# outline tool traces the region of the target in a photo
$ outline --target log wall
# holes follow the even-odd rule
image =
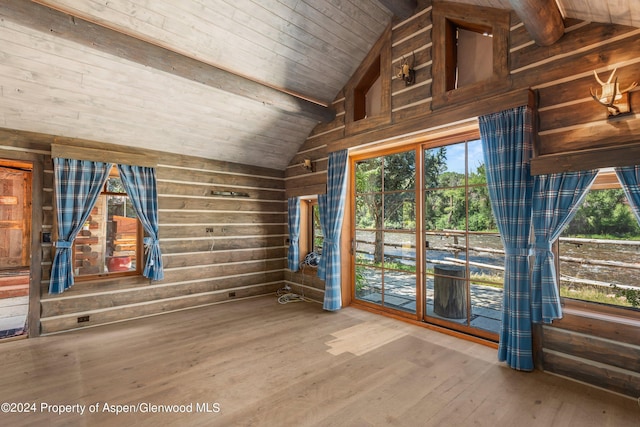
[[[159,201],[159,233],[165,273],[165,280],[153,282],[140,276],[76,282],[72,288],[60,295],[48,295],[48,288],[53,252],[52,243],[39,243],[37,261],[41,266],[41,278],[36,289],[40,299],[40,326],[33,326],[38,317],[30,319],[32,334],[47,334],[194,307],[273,293],[283,285],[286,257],[286,204],[284,200],[284,179],[281,171],[213,161],[204,159],[109,145],[90,141],[75,141],[66,139],[65,143],[103,150],[108,156],[111,150],[156,157]],[[61,140],[48,135],[0,129],[0,157],[29,156],[39,158],[44,166],[43,181],[39,188],[42,199],[42,225],[33,233],[39,237],[41,232],[53,232],[53,175],[50,144]],[[212,195],[212,191],[248,193],[249,197],[225,197]],[[90,321],[78,323],[78,318],[87,316]]]
[[[617,314],[594,313],[588,309],[565,309],[563,319],[543,327],[542,350],[542,366],[544,370],[568,377],[636,398],[640,395],[640,337],[638,333],[640,322],[637,316],[633,317],[621,316]]]
[[[640,128],[640,94],[637,89],[630,94],[633,114],[617,120],[607,120],[605,108],[592,100],[588,89],[600,89],[592,73],[595,69],[605,80],[614,68],[622,87],[640,79],[640,28],[566,20],[564,36],[552,46],[542,47],[536,45],[515,13],[511,13],[508,40],[508,78],[461,99],[453,95],[449,103],[433,105],[433,47],[445,41],[432,39],[432,7],[443,7],[425,0],[415,15],[404,21],[394,23],[389,34],[394,68],[404,57],[415,56],[416,83],[408,87],[392,73],[381,77],[391,79],[391,105],[390,122],[355,134],[345,131],[349,125],[345,108],[349,85],[336,97],[333,106],[338,114],[333,122],[316,126],[286,170],[286,192],[288,197],[324,193],[326,189],[326,173],[328,154],[339,149],[359,150],[377,145],[420,141],[429,141],[477,127],[477,117],[527,103],[529,93],[537,107],[536,158],[531,162],[534,174],[637,163]],[[542,368],[624,393],[638,396],[637,387],[628,386],[634,381],[637,385],[638,366],[632,365],[626,373],[606,362],[613,353],[623,358],[637,358],[638,347],[604,345],[602,352],[597,358],[588,353],[577,353],[582,344],[591,346],[592,341],[570,326],[558,332],[553,325],[546,327],[539,353],[545,357]],[[312,272],[289,274],[288,283],[296,290],[312,289],[322,300],[324,285]],[[296,166],[305,158],[311,159],[316,167],[313,173]],[[610,380],[610,368],[628,381]],[[576,345],[557,347],[568,335]],[[469,13],[483,13],[482,8],[469,7]],[[593,364],[585,375],[580,368],[589,363]]]

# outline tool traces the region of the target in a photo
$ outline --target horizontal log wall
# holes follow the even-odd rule
[[[345,100],[350,94],[341,91],[332,105],[338,113],[333,122],[316,126],[286,170],[286,192],[288,197],[325,193],[327,161],[330,152],[346,148],[351,149],[403,141],[429,140],[476,126],[478,116],[527,103],[527,90],[532,90],[538,106],[537,118],[539,129],[536,142],[536,155],[532,167],[538,173],[574,169],[586,163],[588,168],[612,166],[626,162],[637,162],[639,149],[633,144],[640,132],[640,91],[631,93],[631,104],[636,113],[619,120],[606,120],[606,109],[592,100],[588,89],[599,88],[592,72],[596,69],[605,80],[615,67],[622,87],[640,79],[640,28],[566,20],[564,37],[552,46],[540,47],[535,44],[516,15],[512,12],[509,36],[509,77],[489,94],[476,93],[470,98],[434,108],[432,104],[432,63],[434,45],[444,41],[432,39],[432,2],[426,1],[412,18],[393,24],[391,33],[392,63],[395,68],[403,58],[415,56],[416,84],[407,86],[393,75],[381,77],[391,79],[391,123],[353,135],[345,133]],[[542,344],[549,358],[546,369],[576,378],[627,393],[632,389],[609,382],[606,368],[590,376],[578,373],[571,348],[552,349],[552,327],[545,328],[550,341]],[[312,272],[288,274],[288,282],[296,290],[311,292],[322,300],[324,285]],[[311,173],[298,166],[306,158],[312,160],[315,168]],[[610,347],[611,352],[620,352],[620,347]],[[635,347],[627,356],[638,355]],[[591,356],[582,354],[579,358],[586,360]]]
[[[542,353],[544,370],[585,382],[635,398],[640,396],[640,336],[639,332],[640,320],[610,315],[594,316],[591,312],[583,310],[565,310],[563,319],[543,327]]]
[[[129,319],[271,293],[283,286],[286,257],[286,209],[283,173],[279,171],[156,152],[132,149],[130,153],[156,156],[158,160],[157,173],[159,200],[159,234],[164,266],[165,280],[153,282],[142,277],[127,277],[88,281],[77,281],[72,288],[60,295],[48,295],[48,288],[53,252],[52,243],[41,243],[42,277],[40,284],[40,333],[45,334]],[[43,157],[45,166],[42,193],[42,228],[32,232],[53,232],[53,174],[50,150],[54,137],[0,129],[0,157],[17,152],[28,152]],[[87,141],[77,142],[85,147],[97,148],[108,153],[110,149],[121,151],[128,149]],[[212,196],[212,191],[227,191],[247,193],[249,197]],[[78,324],[79,316],[89,316],[89,321]]]

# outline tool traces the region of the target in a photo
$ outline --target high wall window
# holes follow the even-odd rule
[[[506,11],[497,9],[485,8],[482,14],[478,14],[476,6],[457,3],[438,3],[433,5],[432,18],[433,22],[432,39],[439,41],[433,45],[433,61],[432,108],[446,107],[452,103],[462,103],[476,100],[479,92],[486,96],[492,92],[504,90],[509,83],[508,55],[503,52],[508,52],[510,28],[510,14]]]
[[[380,126],[391,122],[391,82],[392,68],[391,27],[388,27],[371,49],[358,68],[344,87],[344,104],[345,114],[344,118],[345,130],[345,135],[350,135],[377,128]]]
[[[141,242],[143,231],[132,204],[119,177],[117,167],[113,166],[102,191],[91,213],[74,242],[74,275],[79,280],[89,277],[124,274],[135,274],[140,271],[144,263],[141,247]]]
[[[629,206],[628,201],[613,172],[601,171],[593,187],[571,222],[564,231],[559,240],[559,264],[560,296],[568,298],[627,307],[632,306],[631,301],[632,295],[625,296],[625,291],[631,289],[640,290],[640,227]],[[609,184],[598,184],[608,180]],[[612,175],[613,179],[606,178]]]
[[[380,114],[381,110],[381,90],[380,67],[380,57],[378,56],[370,66],[354,90],[354,109],[353,120],[357,121],[368,117],[372,117]]]
[[[479,26],[477,27],[470,27],[460,26],[450,21],[451,28],[455,34],[456,42],[454,46],[456,51],[455,60],[451,65],[451,69],[446,69],[452,76],[447,76],[448,85],[447,90],[451,90],[470,85],[474,83],[490,79],[493,74],[493,37],[491,33],[491,28]]]

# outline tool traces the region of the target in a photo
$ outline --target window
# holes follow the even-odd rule
[[[143,262],[141,245],[143,232],[142,227],[118,174],[117,167],[113,166],[103,189],[91,213],[74,242],[74,276],[79,279],[100,275],[129,274],[136,274],[140,272]]]
[[[459,26],[454,23],[451,23],[457,39],[456,48],[456,59],[451,68],[452,80],[454,80],[452,85],[447,84],[447,90],[451,90],[466,86],[478,82],[490,79],[493,73],[493,48],[491,28],[485,27],[469,27]],[[449,75],[446,80],[449,82]]]
[[[391,78],[392,70],[391,27],[390,25],[370,50],[350,79],[344,87],[344,93],[345,99],[344,103],[345,115],[344,119],[345,129],[345,135],[351,135],[370,130],[391,122]]]
[[[433,96],[432,107],[437,108],[476,99],[478,93],[488,94],[502,90],[509,84],[508,55],[503,53],[508,51],[510,17],[508,12],[497,9],[483,8],[480,14],[477,6],[451,3],[442,4],[436,3],[433,8],[432,16],[433,24],[432,39],[444,41],[440,43],[434,43],[432,73],[433,77],[432,92]]]
[[[323,232],[320,221],[319,207],[317,201],[311,203],[309,211],[310,215],[310,219],[309,222],[311,231],[310,234],[311,237],[310,242],[309,252],[315,252],[318,254],[322,254],[322,247],[324,240]]]
[[[567,298],[626,307],[632,307],[633,293],[626,293],[630,290],[640,291],[640,227],[618,182],[614,172],[609,170],[601,170],[594,185],[576,214],[559,239],[559,265],[560,295]]]
[[[380,72],[380,55],[373,62],[364,75],[354,90],[354,111],[353,120],[356,121],[369,117],[373,117],[381,113],[381,95]]]

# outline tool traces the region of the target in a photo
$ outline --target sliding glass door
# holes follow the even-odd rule
[[[417,319],[489,338],[497,338],[501,317],[504,252],[491,209],[487,190],[481,142],[477,139],[439,147],[416,145],[404,151],[390,152],[354,159],[354,225],[353,238],[355,279],[353,294],[356,301],[409,316],[413,313]]]

